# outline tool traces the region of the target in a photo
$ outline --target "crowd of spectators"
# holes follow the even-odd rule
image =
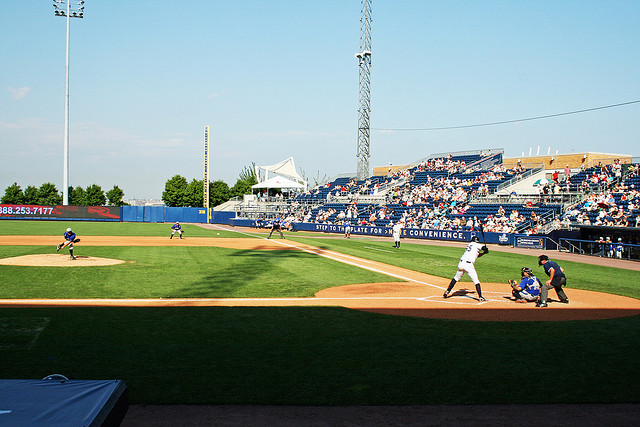
[[[351,225],[366,225],[391,227],[400,220],[405,227],[446,230],[477,230],[482,222],[485,231],[502,233],[523,232],[530,234],[541,232],[553,221],[556,226],[566,226],[572,223],[622,227],[640,227],[640,192],[620,182],[606,192],[590,194],[580,205],[552,220],[542,218],[533,210],[529,209],[527,215],[522,215],[516,208],[507,213],[501,205],[496,212],[480,218],[469,211],[472,207],[469,203],[471,195],[487,195],[490,191],[487,183],[519,175],[526,171],[519,163],[508,169],[502,165],[498,165],[485,172],[474,174],[463,160],[454,160],[450,157],[426,160],[411,168],[393,170],[390,164],[388,176],[383,178],[372,177],[363,181],[347,180],[325,184],[310,191],[306,194],[319,194],[323,188],[328,203],[336,196],[349,196],[348,202],[320,208],[313,212],[294,202],[285,214],[286,221],[311,222],[325,224],[342,224],[348,221]],[[591,187],[595,184],[609,184],[622,179],[623,165],[617,160],[610,165],[599,165],[586,173],[580,188]],[[572,190],[571,185],[570,171],[565,170],[563,175],[557,170],[552,176],[552,182],[539,188],[542,194],[555,194]],[[378,206],[359,204],[358,195],[376,195],[381,188],[388,188],[386,204]],[[418,184],[411,183],[416,172],[443,171],[448,173],[443,176],[426,176],[426,183]],[[628,165],[627,175],[637,175],[639,168],[635,165]],[[404,185],[395,185],[399,180],[404,180]],[[537,207],[525,204],[525,208]]]
[[[346,209],[338,209],[334,207],[320,208],[314,215],[304,210],[294,209],[291,216],[300,222],[306,222],[342,224],[347,221],[354,225],[369,225],[393,227],[394,222],[401,221],[406,227],[447,230],[477,230],[481,220],[476,216],[469,216],[465,214],[471,207],[468,202],[471,194],[485,195],[489,193],[488,181],[503,180],[505,176],[512,176],[525,171],[519,164],[511,170],[497,164],[491,170],[467,176],[473,172],[463,160],[455,160],[449,157],[426,160],[414,167],[394,170],[389,166],[389,176],[375,182],[370,178],[363,181],[351,180],[347,182],[329,183],[324,186],[327,190],[326,202],[332,202],[335,196],[350,196]],[[506,214],[503,209],[495,215],[490,215],[484,219],[485,230],[499,232],[511,232],[528,219],[523,217],[516,211]],[[387,204],[376,207],[369,205],[363,208],[358,201],[358,194],[376,194],[383,185],[389,185],[387,196]],[[428,174],[425,184],[411,186],[411,181],[416,172],[424,171],[446,171],[448,175],[435,178]],[[306,194],[320,194],[322,187],[317,187]],[[405,179],[405,185],[393,186],[400,179]],[[468,174],[458,176],[454,174]]]
[[[562,224],[569,226],[572,223],[587,225],[610,226],[615,227],[640,227],[640,192],[632,188],[630,189],[621,184],[617,184],[610,192],[597,193],[589,195],[584,202],[563,214],[561,220]]]
[[[574,223],[585,225],[592,225],[618,227],[640,227],[640,192],[636,189],[634,184],[628,184],[628,182],[636,182],[638,173],[638,165],[628,165],[625,180],[622,180],[622,166],[617,159],[612,165],[600,166],[591,173],[586,181],[593,183],[613,183],[607,191],[589,194],[584,201],[577,206],[563,214],[561,220],[562,224],[568,226]]]

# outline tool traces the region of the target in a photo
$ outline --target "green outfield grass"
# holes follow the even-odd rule
[[[72,228],[78,237],[87,236],[163,236],[170,237],[172,223],[140,223],[118,222],[80,221],[31,221],[1,220],[0,225],[0,235],[49,235],[62,236],[68,227]],[[197,237],[228,237],[241,238],[249,236],[222,230],[210,230],[191,224],[181,223],[184,233],[184,237],[190,236]]]
[[[4,308],[0,309],[0,378],[41,378],[54,372],[81,379],[123,379],[130,387],[132,403],[346,405],[417,404],[639,402],[640,374],[634,367],[640,348],[640,316],[608,320],[557,322],[472,322],[390,316],[330,307],[235,308],[213,307],[126,308]],[[297,251],[239,251],[217,248],[163,247],[84,247],[79,243],[77,254],[123,259],[130,262],[115,267],[57,268],[0,266],[1,298],[84,297],[292,296],[309,295],[325,286],[395,279]],[[390,241],[330,239],[311,239],[289,232],[286,238],[443,277],[452,277],[462,249],[404,243],[399,251],[392,250]],[[569,277],[568,295],[572,286],[639,297],[639,273],[578,263],[561,262]],[[481,280],[500,282],[519,275],[520,267],[526,265],[543,275],[534,257],[492,252],[476,264]],[[82,223],[70,223],[78,235],[167,235],[170,224]],[[0,221],[0,234],[58,235],[68,223]],[[49,252],[53,248],[32,246],[0,246],[0,257]],[[217,236],[217,232],[186,224],[188,235]]]
[[[356,283],[385,282],[400,280],[388,276],[334,261],[301,251],[271,251],[243,250],[208,247],[82,247],[80,242],[74,251],[75,256],[87,255],[128,261],[120,265],[97,267],[46,267],[0,266],[6,279],[0,289],[0,298],[104,298],[265,297],[310,297],[325,287]],[[55,253],[55,248],[43,246],[0,246],[0,258],[31,254]]]

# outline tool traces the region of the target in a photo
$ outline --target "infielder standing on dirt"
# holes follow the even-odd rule
[[[176,222],[171,228],[171,234],[170,239],[172,239],[173,235],[177,232],[179,233],[180,237],[181,240],[182,238],[183,231],[179,222]]]
[[[57,245],[57,251],[58,251],[66,246],[68,246],[70,254],[70,258],[73,260],[76,260],[76,258],[73,254],[73,250],[74,248],[73,244],[79,242],[80,240],[72,230],[71,228],[67,228],[66,232],[63,235],[65,239],[63,243]]]
[[[400,238],[403,226],[402,222],[398,221],[393,225],[392,229],[392,233],[394,241],[394,248],[399,248],[400,246]]]
[[[540,255],[538,258],[538,264],[544,268],[545,272],[550,278],[541,287],[540,299],[536,305],[536,307],[548,307],[547,303],[548,291],[554,287],[558,297],[562,303],[568,304],[570,301],[561,287],[566,285],[566,278],[563,268],[553,261],[549,260],[548,255]]]
[[[458,265],[456,275],[451,281],[447,289],[443,295],[444,298],[448,298],[454,286],[460,279],[465,272],[471,279],[474,282],[478,297],[478,301],[483,302],[487,300],[482,295],[481,287],[474,265],[477,258],[487,254],[489,251],[486,245],[480,244],[478,236],[472,236],[471,240],[461,258]]]
[[[280,235],[282,239],[286,239],[285,238],[282,232],[281,227],[280,218],[276,218],[272,221],[271,230],[268,239],[270,239],[274,231],[277,231]]]

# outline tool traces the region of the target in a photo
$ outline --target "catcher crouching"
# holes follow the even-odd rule
[[[80,240],[72,230],[71,228],[67,228],[66,232],[63,234],[65,241],[64,239],[63,243],[57,245],[57,251],[58,251],[66,246],[68,246],[70,254],[70,258],[73,260],[76,260],[76,258],[73,254],[73,248],[74,250],[73,244],[79,242]]]
[[[527,267],[522,267],[521,272],[521,279],[520,283],[512,279],[508,282],[512,288],[512,294],[518,303],[534,302],[538,300],[540,296],[540,282],[533,274],[532,270]]]

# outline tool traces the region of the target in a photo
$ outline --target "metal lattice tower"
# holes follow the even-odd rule
[[[359,75],[359,107],[357,151],[357,178],[361,180],[370,176],[369,170],[370,146],[370,100],[371,42],[372,0],[361,0],[360,37],[360,52],[354,55],[358,59]]]

